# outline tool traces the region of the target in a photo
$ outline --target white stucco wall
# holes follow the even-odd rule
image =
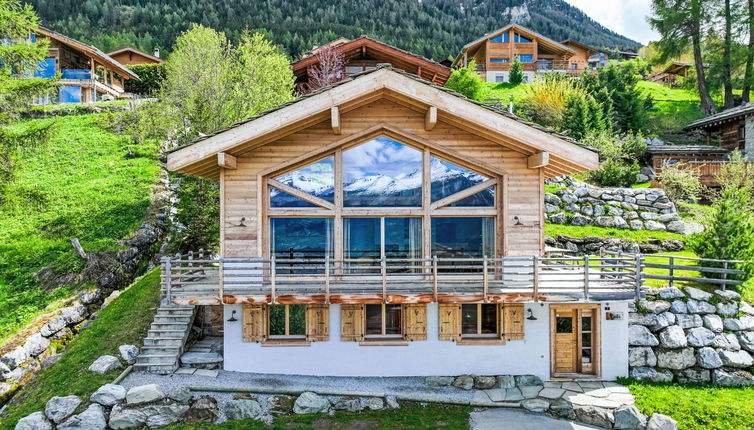
[[[503,76],[503,82],[509,82],[509,71],[486,71],[486,82],[490,83],[494,83],[498,82],[496,78],[499,74]],[[536,73],[529,71],[523,71],[525,79],[524,82],[528,83],[532,83],[535,81]]]
[[[242,342],[242,321],[224,324],[225,370],[260,373],[342,376],[414,376],[476,374],[534,374],[545,380],[550,378],[549,304],[527,303],[525,307],[532,310],[537,321],[525,320],[525,340],[508,342],[504,345],[457,345],[454,341],[438,341],[438,304],[430,303],[427,309],[428,337],[426,341],[411,342],[406,346],[362,346],[357,342],[340,342],[340,305],[332,305],[329,312],[330,340],[326,342],[313,342],[309,347],[282,347]],[[623,312],[623,320],[603,321],[606,312],[602,311],[603,379],[611,380],[628,374],[627,317],[627,303],[610,303],[613,312]],[[241,305],[226,305],[225,320],[229,319],[233,310],[241,315]]]

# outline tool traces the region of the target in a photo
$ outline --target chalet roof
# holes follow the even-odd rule
[[[130,52],[142,56],[158,63],[163,63],[166,61],[163,59],[155,56],[136,49],[132,47],[126,47],[107,53],[108,56],[114,56],[126,52]]]
[[[453,96],[456,100],[448,108],[460,106],[459,102],[471,104],[480,117],[492,113],[494,117],[503,120],[507,124],[500,124],[500,129],[506,132],[502,134],[514,133],[513,124],[525,125],[528,130],[534,131],[535,135],[527,136],[527,141],[522,143],[531,147],[530,153],[540,152],[543,148],[537,148],[533,141],[547,142],[548,150],[562,148],[564,153],[555,155],[563,155],[562,161],[574,171],[586,170],[598,167],[598,157],[599,151],[553,130],[525,120],[509,112],[492,107],[470,99],[457,92],[422,79],[414,75],[386,64],[380,64],[375,69],[352,75],[343,80],[266,111],[211,134],[199,137],[188,144],[170,150],[168,154],[168,167],[172,170],[186,171],[190,165],[209,159],[220,152],[229,151],[242,143],[265,133],[262,127],[248,127],[253,123],[257,124],[266,118],[280,113],[282,121],[292,122],[291,115],[281,112],[287,111],[297,105],[312,103],[319,109],[329,112],[331,106],[337,106],[338,102],[329,96],[340,88],[354,85],[358,81],[366,81],[371,76],[375,78],[386,72],[400,82],[376,83],[372,91],[404,91],[409,83],[420,83],[436,92]],[[567,158],[567,148],[572,148],[582,157],[585,150],[593,155],[586,164]],[[187,156],[188,160],[177,160],[175,155],[194,149],[199,156]],[[478,120],[490,129],[496,125],[475,117],[469,120]],[[408,97],[418,98],[415,91],[407,90]],[[344,101],[358,97],[349,92]],[[280,127],[279,120],[275,127]],[[203,144],[207,147],[199,149]]]
[[[574,40],[572,39],[566,39],[566,40],[559,42],[562,44],[566,46],[570,45],[574,45],[579,47],[587,51],[601,52],[597,49],[590,46]]]
[[[754,102],[750,102],[712,115],[693,122],[685,127],[684,130],[704,129],[715,128],[720,125],[727,122],[736,120],[754,114]]]
[[[662,155],[669,154],[667,155],[684,154],[727,154],[729,151],[724,148],[718,146],[704,145],[656,145],[656,146],[647,146],[647,153],[651,155]]]
[[[693,63],[678,61],[674,61],[665,68],[662,73],[677,74],[683,70],[691,67]]]
[[[458,55],[454,60],[453,64],[457,64],[464,52],[469,50],[487,39],[492,38],[509,30],[512,28],[524,34],[538,39],[538,44],[566,52],[566,53],[575,54],[575,51],[571,48],[563,44],[517,24],[510,24],[501,28],[500,28],[477,39],[463,46],[460,53]]]
[[[37,27],[36,32],[49,38],[54,39],[62,43],[86,54],[94,58],[102,64],[110,66],[121,75],[127,78],[139,79],[138,75],[94,46],[86,44],[59,33],[40,26],[41,27]]]

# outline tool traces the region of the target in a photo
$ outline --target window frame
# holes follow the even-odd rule
[[[273,342],[278,341],[305,341],[307,338],[307,334],[308,324],[306,316],[306,304],[269,304],[266,315],[267,315],[266,328],[266,339]],[[302,306],[304,311],[304,335],[290,335],[290,306]],[[272,310],[273,306],[284,306],[284,317],[285,335],[272,335],[270,327],[271,326]]]
[[[365,304],[364,309],[364,341],[395,340],[404,340],[405,332],[403,325],[403,320],[404,318],[402,305],[398,304],[389,304],[384,302],[379,304]],[[380,314],[381,316],[381,322],[380,326],[381,334],[367,334],[367,306],[381,306]],[[393,306],[398,307],[400,311],[398,324],[399,334],[387,334],[387,306]]]
[[[461,314],[463,315],[463,306],[474,305],[477,307],[476,314],[477,318],[476,325],[476,333],[468,334],[463,333],[463,316],[461,319],[461,340],[468,340],[500,339],[500,307],[498,304],[486,303],[475,303],[467,304],[461,304]],[[493,306],[495,310],[495,333],[482,333],[482,306]]]

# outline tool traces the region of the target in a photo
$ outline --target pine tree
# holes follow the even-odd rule
[[[510,69],[509,76],[509,83],[513,85],[520,85],[523,81],[523,69],[522,65],[518,56],[515,56],[513,63]]]
[[[596,101],[591,95],[582,92],[571,95],[567,100],[562,122],[561,129],[570,131],[570,136],[577,140],[582,139],[591,133],[599,133],[605,131],[605,125],[602,110]]]

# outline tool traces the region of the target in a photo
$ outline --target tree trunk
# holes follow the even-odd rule
[[[732,67],[731,53],[732,47],[732,21],[730,0],[724,0],[724,10],[725,30],[724,41],[723,64],[723,76],[724,98],[724,109],[728,109],[734,106],[732,82],[731,83]]]
[[[700,110],[704,113],[708,115],[712,114],[716,112],[716,108],[710,96],[706,85],[702,54],[701,49],[701,9],[700,0],[691,0],[691,32],[694,58],[697,81],[697,89],[700,96]]]
[[[744,80],[742,90],[742,101],[745,103],[750,101],[750,93],[753,70],[754,54],[754,0],[748,0],[748,16],[749,38],[745,68]]]

